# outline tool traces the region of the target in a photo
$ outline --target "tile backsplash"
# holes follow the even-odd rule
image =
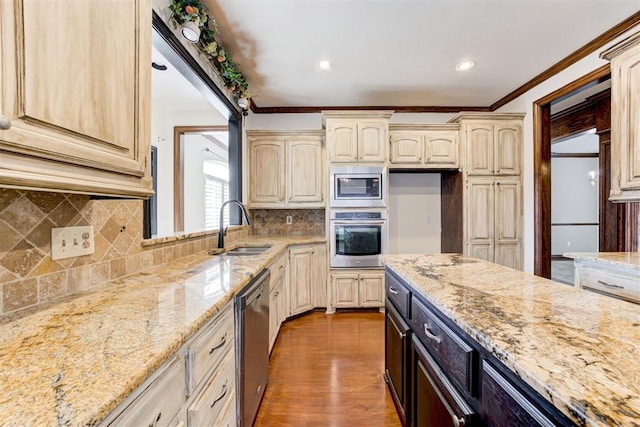
[[[145,269],[212,248],[217,237],[215,233],[189,239],[177,240],[150,246],[142,246],[143,204],[141,200],[100,199],[94,200],[85,195],[0,189],[0,317],[24,308],[36,306]],[[79,225],[93,225],[95,238],[95,254],[53,261],[51,257],[51,228]],[[229,230],[228,242],[248,234],[248,227]]]
[[[251,209],[253,235],[325,235],[325,209]],[[286,224],[286,216],[292,216],[292,224]]]

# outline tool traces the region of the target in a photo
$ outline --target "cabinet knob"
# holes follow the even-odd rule
[[[455,427],[459,427],[467,425],[466,424],[465,419],[456,415],[453,415],[452,418],[453,424]]]
[[[5,130],[9,129],[11,126],[11,120],[7,117],[3,115],[0,115],[0,129]]]

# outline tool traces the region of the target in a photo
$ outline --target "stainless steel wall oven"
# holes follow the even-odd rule
[[[349,267],[357,268],[376,267],[381,267],[382,263],[379,256],[387,252],[387,244],[388,236],[386,214],[385,210],[367,211],[358,211],[350,210],[341,211],[331,210],[330,215],[330,248],[331,252],[330,263],[332,268]]]

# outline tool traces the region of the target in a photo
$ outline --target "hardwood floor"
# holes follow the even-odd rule
[[[269,382],[254,426],[400,426],[400,422],[382,375],[384,371],[384,315],[377,312],[343,312],[331,315],[314,312],[285,323],[279,332],[279,336],[271,355],[269,370]]]

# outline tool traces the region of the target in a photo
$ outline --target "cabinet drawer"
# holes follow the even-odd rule
[[[214,423],[215,426],[224,427],[234,427],[237,425],[236,420],[236,408],[234,395],[230,396],[225,408],[221,411],[217,419]]]
[[[387,296],[393,303],[403,317],[408,318],[409,316],[409,309],[410,293],[409,289],[398,280],[394,275],[387,271],[385,274],[385,287]]]
[[[188,394],[191,394],[196,387],[206,378],[208,372],[216,366],[224,356],[232,350],[234,345],[233,320],[233,310],[227,309],[228,310],[210,324],[203,333],[193,340],[187,351],[188,381]]]
[[[140,394],[109,426],[144,426],[151,425],[159,427],[171,426],[174,419],[182,407],[183,399],[185,395],[184,366],[180,357],[176,357],[149,387]]]
[[[585,267],[579,268],[580,282],[580,286],[585,289],[594,290],[598,292],[605,293],[636,302],[640,302],[640,275],[634,276],[630,274],[618,273]]]
[[[412,316],[411,323],[412,329],[419,339],[450,374],[460,386],[468,391],[473,395],[475,393],[473,381],[474,375],[474,364],[477,357],[477,352],[452,330],[437,318],[435,314],[416,298],[411,299],[411,310]]]
[[[201,427],[208,426],[214,426],[217,418],[229,401],[233,401],[235,396],[235,374],[233,357],[233,353],[229,353],[213,374],[209,382],[194,400],[188,410],[188,425]]]
[[[280,276],[284,274],[286,270],[286,266],[288,259],[288,253],[286,252],[278,258],[269,266],[270,276],[270,283],[274,283],[278,280]]]

